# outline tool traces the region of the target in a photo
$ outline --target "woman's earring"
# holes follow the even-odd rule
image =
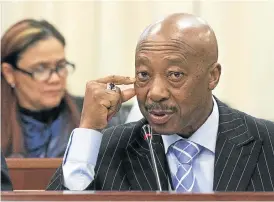
[[[13,82],[11,85],[12,88],[15,88],[15,84]]]

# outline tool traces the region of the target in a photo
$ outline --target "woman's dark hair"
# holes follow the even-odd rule
[[[2,67],[2,63],[7,63],[13,66],[16,66],[22,54],[31,46],[42,40],[52,37],[56,38],[59,41],[65,46],[66,44],[65,39],[61,33],[51,24],[44,20],[39,21],[32,19],[27,19],[21,21],[17,23],[12,26],[6,31],[1,39],[1,65]],[[17,99],[13,89],[8,83],[3,75],[1,67],[1,149],[5,155],[10,154],[24,154],[25,152],[24,143],[20,123],[18,119],[17,104]],[[76,106],[69,95],[66,93],[64,97],[64,100],[70,115],[71,116],[69,122],[70,128],[78,127],[80,116],[80,114]]]

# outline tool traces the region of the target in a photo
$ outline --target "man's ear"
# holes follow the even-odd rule
[[[215,88],[218,84],[220,78],[221,72],[221,65],[218,63],[214,63],[210,68],[209,77],[210,75],[209,82],[209,87],[208,85],[209,90],[214,90]]]
[[[8,63],[5,63],[5,62],[1,64],[2,72],[3,75],[6,80],[9,84],[9,85],[13,87],[14,85],[15,87],[15,80],[13,67]]]

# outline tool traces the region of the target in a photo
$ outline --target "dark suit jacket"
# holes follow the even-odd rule
[[[13,189],[11,181],[9,176],[8,169],[6,163],[5,158],[1,150],[1,191],[12,191]]]
[[[274,123],[269,121],[255,118],[237,110],[230,108],[221,102],[217,100],[219,111],[219,125],[216,146],[213,191],[274,191]],[[141,129],[145,122],[144,119],[137,122],[113,127],[105,130],[95,170],[96,175],[94,181],[89,185],[87,189],[100,190],[156,190],[157,188],[147,143],[143,140]],[[168,190],[168,179],[170,174],[161,136],[153,136],[153,143],[159,174],[163,190]],[[62,168],[58,168],[48,187],[49,190],[60,190],[64,189],[63,184]]]

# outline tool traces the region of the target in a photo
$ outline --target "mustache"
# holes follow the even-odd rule
[[[169,111],[176,112],[178,111],[177,107],[173,106],[170,106],[166,104],[154,103],[146,103],[145,105],[145,109],[148,111],[156,110]]]

